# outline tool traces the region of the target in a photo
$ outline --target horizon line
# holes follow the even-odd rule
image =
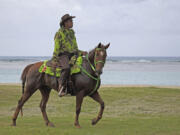
[[[113,55],[115,56],[106,56],[109,57],[180,57],[180,56],[117,56]],[[21,55],[17,56],[13,55],[14,56],[3,55],[5,56],[0,56],[1,57],[53,57],[51,56],[40,56],[36,55],[38,56],[34,55],[35,56],[31,55],[33,56],[28,55],[28,56]]]

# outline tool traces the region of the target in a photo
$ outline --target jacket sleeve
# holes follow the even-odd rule
[[[57,57],[58,57],[59,54],[62,53],[63,49],[62,48],[62,37],[60,33],[61,32],[57,32],[55,35],[54,40],[55,44],[54,49],[54,56]]]

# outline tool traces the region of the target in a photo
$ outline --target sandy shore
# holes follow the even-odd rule
[[[101,85],[101,87],[115,87],[113,88],[118,87],[152,87],[165,88],[176,88],[180,89],[180,86],[170,86],[164,85],[166,86],[160,85],[125,85],[117,84],[119,85],[114,84],[110,85],[112,84],[107,84],[105,85]],[[22,84],[20,83],[0,83],[0,85],[16,85],[17,86]]]
[[[21,85],[21,83],[0,83],[0,85]]]
[[[170,86],[164,85],[166,86],[160,85],[111,85],[107,84],[109,85],[103,85],[100,87],[151,87],[164,88],[176,88],[180,89],[180,86]]]

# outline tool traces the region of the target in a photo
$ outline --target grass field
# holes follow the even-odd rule
[[[0,135],[180,135],[180,89],[161,88],[151,87],[117,87],[111,88],[105,87],[100,89],[99,91],[105,103],[105,109],[103,117],[101,121],[97,125],[93,126],[91,124],[91,119],[97,116],[99,109],[99,105],[87,96],[84,100],[80,117],[80,123],[82,127],[81,129],[77,129],[73,126],[75,113],[75,97],[71,97],[59,98],[56,92],[52,91],[47,107],[47,112],[50,120],[55,124],[55,128],[46,127],[43,120],[40,110],[39,105],[41,98],[40,92],[38,91],[30,98],[23,108],[24,112],[24,116],[18,118],[16,127],[11,127],[11,118],[17,104],[17,102],[21,95],[21,86],[15,85],[0,85]]]

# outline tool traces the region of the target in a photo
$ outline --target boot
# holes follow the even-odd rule
[[[59,97],[62,97],[66,95],[64,88],[64,86],[63,86],[61,82],[61,84],[59,83],[58,93]]]
[[[59,81],[58,93],[59,97],[62,97],[66,95],[67,93],[67,91],[65,91],[66,87],[65,85],[66,85],[67,78],[69,78],[69,76],[70,70],[68,69],[63,69],[59,80],[58,83]]]

